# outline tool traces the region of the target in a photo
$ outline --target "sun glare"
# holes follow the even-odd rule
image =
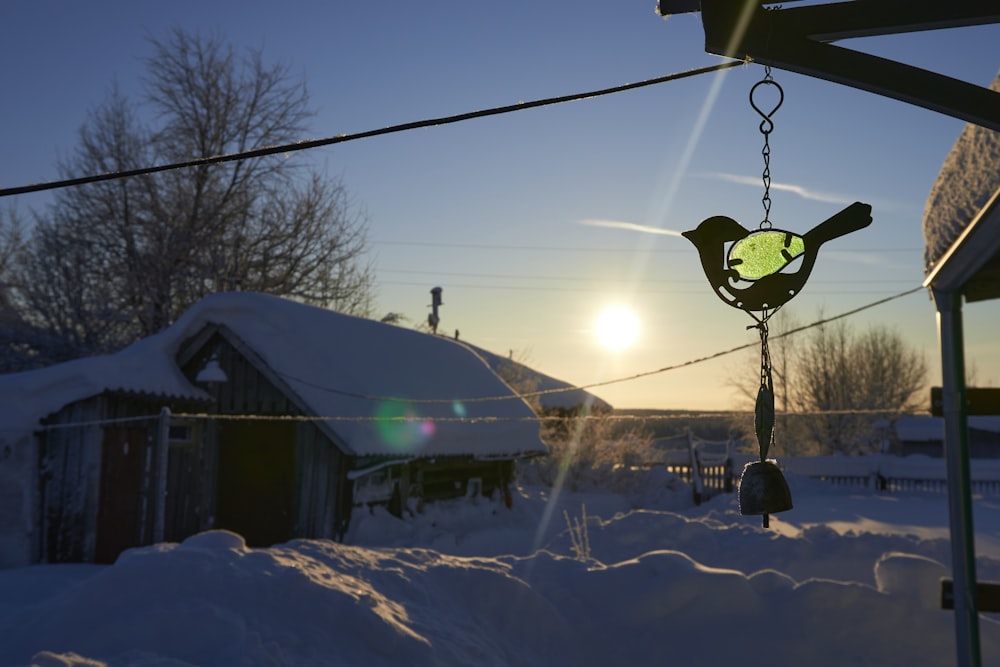
[[[599,316],[595,324],[594,332],[601,345],[613,350],[622,350],[630,346],[636,341],[639,331],[639,320],[632,310],[624,306],[612,306],[603,311]]]

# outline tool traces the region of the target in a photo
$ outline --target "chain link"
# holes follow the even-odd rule
[[[764,78],[753,86],[750,92],[750,103],[752,107],[762,118],[759,126],[759,130],[763,136],[764,142],[761,154],[763,158],[764,166],[762,177],[764,188],[764,194],[762,198],[762,203],[764,210],[764,217],[760,224],[760,229],[768,229],[773,226],[769,218],[771,207],[770,187],[771,183],[770,162],[771,150],[768,137],[775,127],[771,117],[782,104],[784,95],[781,86],[773,80],[770,66],[765,66]],[[762,85],[774,86],[780,95],[778,101],[769,112],[764,112],[754,101],[754,92]]]
[[[764,134],[764,143],[762,153],[764,164],[764,168],[762,174],[762,179],[764,187],[764,193],[762,198],[762,202],[764,211],[764,217],[760,224],[760,229],[767,229],[771,228],[772,224],[769,219],[770,210],[772,201],[769,193],[771,181],[770,170],[770,148],[768,139],[770,131],[765,132],[762,130]]]

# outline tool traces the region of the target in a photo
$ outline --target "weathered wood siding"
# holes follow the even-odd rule
[[[100,425],[82,427],[49,429],[42,434],[40,442],[40,490],[42,527],[40,554],[47,563],[93,561],[96,532],[99,479],[100,451],[103,435]],[[97,398],[69,405],[54,417],[54,423],[88,422],[100,418]]]
[[[39,532],[41,524],[39,512],[39,453],[36,439],[33,434],[0,431],[0,569],[27,565],[36,562],[40,559],[39,549],[40,545]]]
[[[338,539],[342,537],[349,519],[351,503],[351,484],[345,475],[353,459],[340,450],[314,422],[298,421],[295,431],[295,441],[287,443],[296,450],[296,488],[294,530],[296,537]],[[184,366],[184,373],[192,380],[214,354],[228,381],[212,388],[217,404],[217,412],[223,415],[299,416],[303,413],[291,398],[266,377],[249,357],[253,352],[231,342],[219,331],[199,343],[199,349]],[[210,428],[206,429],[206,446],[204,462],[206,470],[206,495],[214,499],[216,492],[214,485],[218,477],[217,454],[219,426],[209,419]]]
[[[188,440],[171,440],[169,443],[164,525],[164,541],[177,542],[210,527],[213,505],[206,489],[210,484],[205,472],[207,456],[206,437],[207,425],[197,420],[184,424],[190,431]]]
[[[296,530],[297,536],[309,538],[341,539],[346,531],[352,504],[352,483],[347,478],[348,460],[312,422],[300,422],[297,429],[298,444]]]
[[[216,401],[216,410],[222,414],[286,415],[302,414],[292,401],[261,373],[247,357],[220,334],[216,332],[184,367],[185,374],[194,381],[199,370],[215,355],[220,366],[226,374],[228,380],[212,388]]]
[[[154,526],[158,500],[156,496],[157,461],[155,450],[160,409],[172,401],[162,397],[117,393],[109,393],[67,405],[44,421],[44,429],[39,435],[39,496],[41,525],[38,552],[43,562],[89,562],[112,559],[118,554],[108,544],[145,545],[154,542]],[[178,540],[206,527],[202,497],[203,477],[186,475],[185,470],[198,470],[203,455],[199,438],[182,447],[169,447],[167,460],[166,529],[165,539]],[[138,457],[135,484],[123,488],[119,480],[105,477],[118,475],[112,461],[105,460],[106,447],[124,447],[126,442]],[[193,409],[193,404],[174,402],[173,410]],[[106,541],[112,532],[120,533],[117,539]]]

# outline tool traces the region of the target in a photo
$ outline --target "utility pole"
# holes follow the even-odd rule
[[[443,290],[440,286],[432,288],[430,291],[432,296],[432,311],[428,317],[428,322],[433,334],[436,334],[440,319],[438,309],[443,304],[442,299],[442,294]]]

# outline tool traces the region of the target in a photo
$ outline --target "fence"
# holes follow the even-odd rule
[[[854,457],[831,456],[823,457],[793,457],[782,460],[781,464],[788,472],[828,482],[836,486],[872,489],[876,491],[891,493],[920,492],[946,492],[948,483],[944,459],[916,456],[903,458],[887,455],[871,455]],[[975,459],[970,462],[972,477],[970,487],[973,494],[995,496],[1000,495],[1000,460]]]
[[[734,489],[734,477],[732,460],[733,440],[719,441],[711,441],[696,439],[688,429],[685,437],[661,440],[653,444],[663,453],[663,461],[667,470],[691,485],[694,502],[698,504],[720,493],[731,493]]]
[[[919,492],[946,493],[948,485],[944,460],[923,456],[901,457],[889,455],[790,457],[779,459],[779,465],[789,473],[827,482],[838,487],[864,488],[883,493],[898,493]],[[733,492],[737,486],[735,481],[744,463],[756,456],[736,453],[737,445],[734,441],[709,441],[698,439],[688,431],[685,436],[655,441],[654,445],[659,451],[666,469],[691,485],[694,502],[698,504],[718,494]],[[971,493],[982,496],[1000,496],[1000,460],[976,459],[970,462],[972,472]]]

